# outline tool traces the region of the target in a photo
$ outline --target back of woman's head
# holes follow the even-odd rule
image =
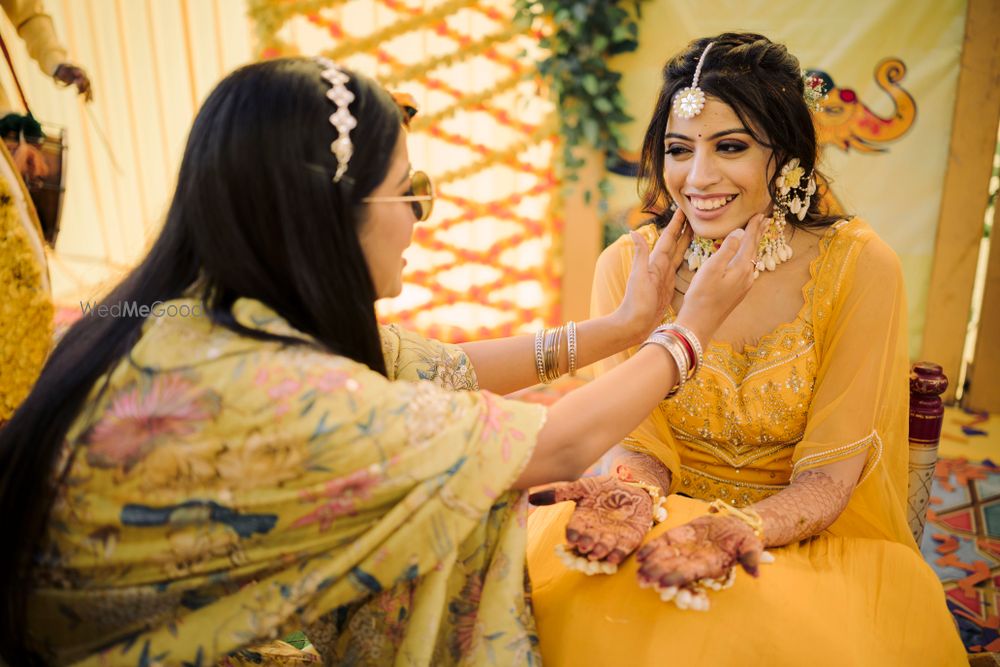
[[[355,96],[348,109],[359,125],[349,134],[354,146],[347,173],[338,183],[331,182],[338,163],[330,148],[337,134],[328,119],[336,107],[325,97],[330,85],[320,78],[318,65],[309,59],[287,59],[251,65],[233,73],[209,96],[194,124],[178,180],[178,193],[164,232],[190,235],[210,309],[225,313],[235,297],[252,297],[267,303],[295,327],[311,335],[332,350],[384,371],[372,313],[375,293],[357,237],[364,209],[360,202],[385,178],[401,126],[401,114],[389,94],[370,80],[351,72],[347,86]],[[362,311],[370,316],[370,328],[357,321]]]
[[[639,178],[644,210],[660,214],[659,209],[668,198],[664,177],[664,139],[674,97],[678,91],[691,85],[700,60],[707,46],[712,45],[702,63],[698,85],[706,94],[729,105],[757,142],[772,150],[771,165],[776,175],[790,159],[797,158],[807,174],[815,169],[817,160],[817,138],[809,107],[805,99],[805,86],[799,62],[784,46],[755,33],[725,33],[695,40],[667,62],[662,71],[662,83],[655,109],[644,139]],[[821,196],[813,197],[809,212],[802,224],[806,226],[827,224],[829,220],[821,210]],[[777,192],[774,179],[770,185],[773,200]],[[799,224],[798,220],[790,219],[791,224]]]
[[[388,92],[370,80],[349,71],[348,87],[354,98],[348,109],[358,125],[350,134],[354,150],[345,176],[333,183],[338,164],[330,146],[338,134],[328,118],[337,108],[326,96],[330,87],[316,62],[304,59],[284,59],[248,65],[227,76],[208,97],[192,125],[164,228],[144,260],[103,300],[103,304],[130,303],[148,305],[187,295],[204,300],[206,314],[217,324],[251,336],[269,338],[236,322],[230,309],[238,297],[261,300],[327,351],[354,359],[383,374],[385,370],[374,312],[375,289],[357,238],[364,211],[361,201],[386,177],[403,118]],[[53,352],[31,394],[0,433],[0,532],[14,541],[0,552],[0,655],[10,664],[30,664],[26,607],[32,569],[62,472],[53,468],[72,423],[81,415],[88,393],[127,354],[141,333],[142,319],[135,317],[106,318],[85,316],[70,329]],[[297,340],[277,339],[286,344],[300,344]]]

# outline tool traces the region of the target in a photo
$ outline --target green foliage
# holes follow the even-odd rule
[[[616,155],[622,143],[621,126],[633,119],[626,113],[626,103],[619,86],[621,75],[611,70],[607,63],[611,56],[636,50],[641,0],[515,0],[515,19],[528,25],[548,19],[552,21],[552,29],[539,45],[547,51],[547,56],[538,63],[538,69],[547,81],[557,101],[563,145],[564,182],[578,181],[578,170],[585,164],[575,149],[585,143],[597,149],[603,160]],[[610,191],[610,182],[604,176],[599,186],[602,202]],[[588,191],[584,194],[588,203],[592,194]],[[626,6],[631,6],[634,11],[630,13]]]

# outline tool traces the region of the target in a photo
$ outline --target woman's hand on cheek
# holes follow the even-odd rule
[[[677,209],[651,251],[642,235],[634,231],[630,233],[634,245],[633,262],[622,303],[614,314],[631,333],[631,337],[635,343],[641,342],[663,319],[673,295],[675,275],[690,241],[691,233],[682,212]]]

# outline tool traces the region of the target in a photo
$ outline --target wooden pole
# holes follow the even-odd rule
[[[988,188],[1000,114],[1000,0],[969,0],[947,168],[944,184],[927,305],[921,359],[939,364],[952,382],[943,397],[946,402],[953,402],[970,313],[971,298],[988,194]]]

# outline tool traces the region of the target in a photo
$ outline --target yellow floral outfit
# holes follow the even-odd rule
[[[54,313],[42,230],[34,206],[4,142],[0,141],[0,426],[10,419],[37,379],[51,345]],[[0,7],[17,31],[30,55],[46,74],[53,75],[59,64],[67,61],[66,52],[57,39],[50,16],[45,13],[42,0],[0,0]],[[13,110],[4,88],[0,84],[0,118]]]
[[[724,342],[707,346],[703,368],[672,399],[662,402],[622,445],[660,460],[673,474],[667,521],[652,530],[647,540],[707,512],[708,502],[720,498],[742,507],[779,492],[800,472],[865,452],[867,465],[846,509],[830,527],[811,540],[772,550],[777,562],[762,566],[758,580],[740,572],[733,588],[711,594],[709,612],[682,611],[636,585],[637,562],[632,556],[614,576],[588,576],[566,569],[553,552],[563,537],[572,503],[535,510],[529,522],[529,568],[543,660],[546,665],[731,665],[965,665],[965,654],[936,576],[921,558],[906,522],[908,382],[904,287],[898,259],[862,220],[842,221],[825,232],[803,293],[803,305],[796,318],[739,352]],[[598,263],[592,306],[593,315],[608,313],[621,302],[631,265],[632,243],[627,235],[607,249]],[[652,224],[639,230],[651,245],[659,235]],[[605,362],[605,368],[621,362],[631,351]]]
[[[348,665],[537,665],[537,643],[525,589],[525,497],[508,489],[527,463],[545,416],[543,407],[510,401],[477,389],[474,371],[460,348],[427,341],[391,326],[381,331],[390,380],[351,360],[319,351],[316,347],[257,340],[211,324],[195,300],[183,299],[156,306],[133,349],[95,389],[67,438],[65,457],[29,610],[31,641],[58,664],[121,665],[306,662],[317,657],[271,641],[303,628],[326,663]],[[242,299],[233,306],[237,321],[253,330],[308,340],[260,302]]]
[[[11,418],[15,410],[29,393],[41,370],[51,345],[54,312],[42,231],[32,202],[5,146],[0,141],[0,427]]]

